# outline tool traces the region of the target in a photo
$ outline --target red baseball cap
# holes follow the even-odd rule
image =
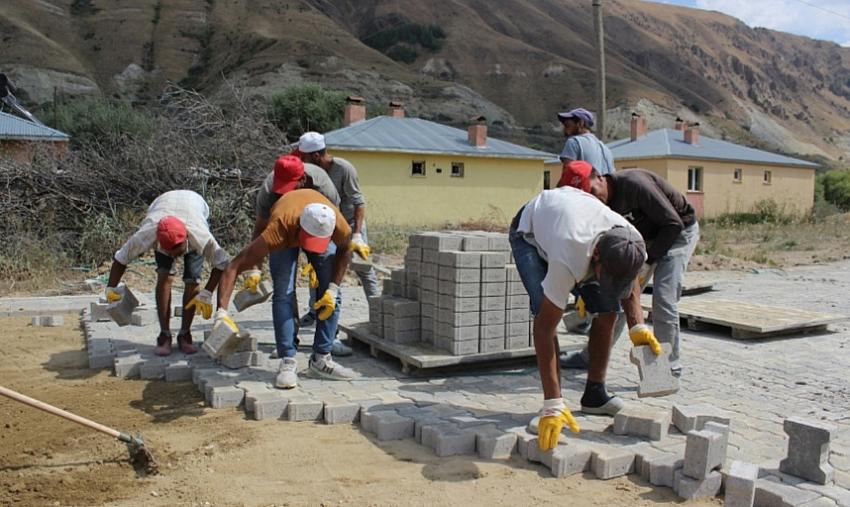
[[[274,167],[274,173],[272,187],[272,191],[278,194],[284,194],[295,189],[302,178],[304,174],[304,165],[300,158],[290,155],[280,156],[276,161]]]
[[[166,216],[158,222],[156,237],[161,247],[165,250],[171,250],[185,241],[187,237],[187,231],[184,222],[175,216]]]
[[[593,168],[588,162],[580,160],[573,160],[564,164],[561,177],[556,187],[569,186],[580,189],[589,193],[591,189],[590,176]]]

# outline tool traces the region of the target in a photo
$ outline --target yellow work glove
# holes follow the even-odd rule
[[[117,288],[111,287],[107,287],[105,291],[105,296],[107,303],[111,303],[122,300],[122,294],[115,289]]]
[[[641,288],[644,288],[653,274],[654,270],[654,266],[644,262],[638,273],[638,281]]]
[[[576,300],[575,307],[578,314],[580,318],[584,319],[587,317],[587,313],[585,303],[582,297],[578,296]]]
[[[194,309],[195,313],[200,313],[204,319],[210,319],[212,315],[212,293],[206,289],[202,289],[184,308],[186,310],[190,310]]]
[[[540,451],[547,451],[552,449],[557,446],[560,436],[562,430],[565,424],[573,433],[578,433],[580,428],[577,422],[569,410],[565,405],[562,398],[544,400],[543,413],[540,419],[538,427],[538,446]]]
[[[336,306],[336,300],[339,288],[337,284],[331,282],[321,298],[315,302],[312,309],[316,310],[318,319],[324,321],[331,317],[335,310]]]
[[[234,333],[239,331],[238,327],[229,314],[227,310],[219,308],[216,312],[215,317],[214,326],[221,322],[228,326]]]
[[[319,284],[318,279],[316,272],[311,263],[307,262],[304,266],[301,271],[301,275],[304,277],[309,278],[309,286],[314,289],[318,287]]]
[[[629,336],[634,346],[648,345],[656,356],[660,355],[662,351],[661,345],[650,328],[645,324],[638,324],[630,328],[629,332]]]
[[[245,271],[244,276],[243,288],[249,290],[253,293],[256,293],[258,291],[258,287],[261,282],[262,278],[262,271],[255,269]]]
[[[369,246],[365,242],[362,237],[362,233],[356,233],[352,235],[350,250],[357,254],[363,259],[367,261],[371,251]]]

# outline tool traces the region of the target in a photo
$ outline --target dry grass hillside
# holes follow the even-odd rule
[[[32,103],[50,102],[55,88],[64,93],[123,93],[137,98],[154,97],[165,81],[178,81],[213,93],[224,77],[262,93],[305,80],[363,95],[376,107],[391,99],[404,101],[410,114],[459,125],[475,112],[486,115],[499,135],[554,149],[560,144],[552,112],[571,106],[593,103],[595,81],[590,1],[582,0],[532,0],[525,2],[484,0],[435,0],[424,2],[377,0],[6,0],[0,4],[0,69],[10,73]],[[789,152],[838,160],[850,147],[850,48],[764,29],[753,29],[723,14],[632,0],[606,1],[610,121],[609,136],[625,135],[628,115],[634,108],[645,112],[652,128],[669,126],[676,115],[702,122],[708,134]],[[436,40],[412,42],[399,27],[428,27],[432,24],[442,31]]]

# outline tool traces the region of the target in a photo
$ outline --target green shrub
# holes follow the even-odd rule
[[[72,148],[86,146],[107,149],[122,143],[125,138],[147,139],[153,130],[153,118],[141,110],[135,109],[129,102],[112,100],[94,96],[85,96],[57,105],[56,123],[55,128],[70,135]]]
[[[751,211],[747,212],[723,213],[712,221],[721,226],[730,226],[748,224],[778,224],[782,225],[792,223],[795,218],[792,214],[786,213],[784,207],[780,205],[773,199],[765,199],[755,203]]]
[[[269,100],[268,114],[269,120],[286,133],[288,140],[296,140],[303,133],[309,131],[325,132],[341,127],[346,99],[346,93],[325,89],[317,85],[309,84],[301,86],[294,86],[272,95]]]
[[[816,180],[816,198],[821,192],[825,201],[834,205],[842,211],[850,211],[850,169],[843,169],[845,170],[830,171],[819,176]]]
[[[423,25],[412,23],[405,23],[400,25],[382,30],[370,36],[363,38],[362,42],[369,46],[382,52],[385,52],[398,43],[405,43],[413,45],[418,45],[431,51],[439,51],[446,36],[444,29],[436,25]]]

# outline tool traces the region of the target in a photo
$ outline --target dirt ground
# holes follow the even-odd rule
[[[65,505],[155,506],[386,505],[523,505],[548,503],[609,506],[666,505],[679,502],[669,489],[655,489],[633,476],[604,482],[580,475],[564,479],[552,479],[544,468],[513,460],[506,463],[463,457],[439,459],[429,450],[409,441],[378,443],[354,427],[272,421],[248,421],[241,410],[208,410],[192,383],[172,383],[117,379],[104,372],[88,371],[77,315],[67,315],[64,328],[31,328],[27,317],[0,318],[4,332],[0,338],[0,377],[5,386],[124,431],[143,434],[163,472],[155,477],[138,477],[126,460],[127,450],[110,438],[12,401],[0,398],[0,505],[26,506]],[[720,505],[718,500],[687,505]]]

